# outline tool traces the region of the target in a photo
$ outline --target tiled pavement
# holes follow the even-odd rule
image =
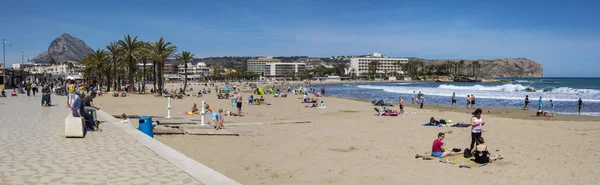
[[[65,98],[53,96],[53,107],[40,107],[41,97],[29,97],[22,95],[18,97],[0,98],[0,184],[201,184],[200,182],[135,140],[132,136],[111,123],[105,123],[101,125],[103,132],[89,132],[85,138],[64,138],[64,120],[69,113],[69,109],[65,105]]]

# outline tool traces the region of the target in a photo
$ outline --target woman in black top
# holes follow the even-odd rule
[[[492,155],[488,152],[487,147],[488,146],[484,145],[484,140],[482,137],[478,137],[477,140],[479,144],[478,144],[473,152],[473,156],[475,157],[474,162],[482,164],[488,163],[495,160],[500,159],[501,159],[501,156],[499,154],[495,156],[490,156]]]

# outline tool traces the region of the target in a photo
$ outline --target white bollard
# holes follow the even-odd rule
[[[166,118],[171,118],[171,110],[172,106],[171,105],[171,100],[169,96],[168,98],[168,106],[166,107],[168,111],[168,114]]]
[[[206,126],[205,117],[205,101],[202,101],[201,108],[201,126]]]

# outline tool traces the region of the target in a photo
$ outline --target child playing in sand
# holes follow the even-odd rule
[[[121,121],[119,122],[131,125],[131,121],[130,120],[124,112],[121,116]]]
[[[217,124],[219,128],[219,129],[223,129],[224,125],[224,116],[220,116],[219,119],[218,123],[217,121],[218,124]],[[223,115],[223,110],[221,109],[219,109],[219,115]]]

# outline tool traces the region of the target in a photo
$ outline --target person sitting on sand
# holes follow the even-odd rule
[[[250,95],[248,98],[248,102],[251,106],[252,105],[254,104],[254,100],[253,95]]]
[[[202,93],[199,91],[197,94],[198,99],[199,98],[203,97]]]
[[[2,89],[1,94],[2,97],[6,97],[6,94],[5,89]]]
[[[499,154],[495,156],[490,156],[492,155],[488,152],[487,147],[488,146],[484,145],[484,139],[481,137],[477,138],[477,140],[478,144],[476,147],[474,151],[472,151],[475,158],[473,161],[480,164],[483,164],[492,162],[498,159],[502,159],[502,158]]]
[[[432,151],[431,156],[442,158],[449,156],[457,155],[461,153],[452,151],[446,149],[445,145],[446,144],[442,142],[445,137],[445,134],[440,132],[439,134],[438,132],[438,138],[435,140],[434,141],[432,147]]]
[[[122,97],[126,97],[127,95],[126,91],[122,90],[121,93],[120,97],[121,96]]]
[[[319,108],[326,108],[326,107],[323,101],[322,100],[319,106]]]
[[[11,93],[11,96],[18,96],[17,91],[16,93],[16,89],[13,89]]]
[[[123,123],[131,125],[131,121],[130,120],[124,112],[121,116],[121,118],[120,122]]]
[[[198,114],[199,112],[198,111],[197,104],[195,103],[193,103],[193,108],[192,106],[191,112],[194,114]]]

